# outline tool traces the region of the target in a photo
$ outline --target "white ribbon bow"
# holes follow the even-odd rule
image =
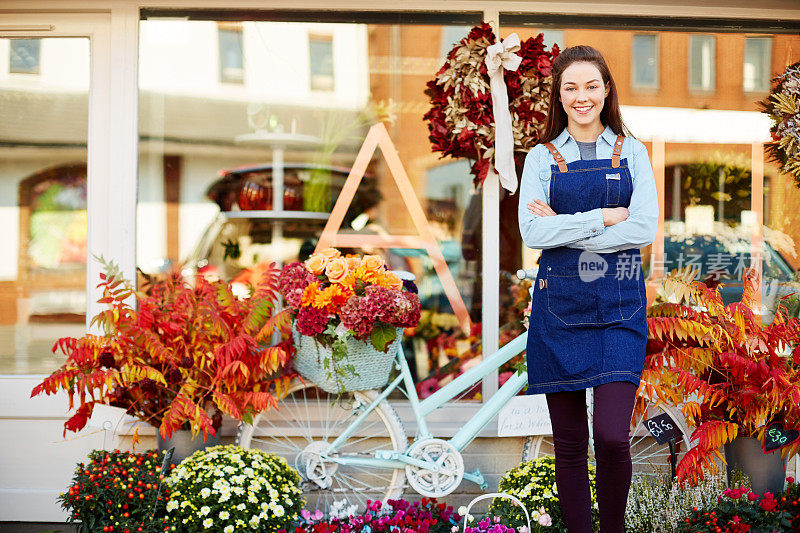
[[[495,150],[494,154],[495,166],[502,186],[513,194],[517,188],[517,179],[514,161],[514,144],[511,114],[509,110],[507,88],[504,80],[503,69],[516,71],[521,63],[521,57],[513,53],[520,49],[520,39],[516,33],[512,33],[504,40],[488,47],[485,61],[490,79],[490,86],[495,126]]]

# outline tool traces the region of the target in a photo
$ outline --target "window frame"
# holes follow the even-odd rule
[[[660,88],[660,37],[658,33],[640,32],[636,32],[633,36],[631,48],[631,69],[630,84],[631,88],[637,90],[658,91]],[[654,37],[654,43],[655,71],[653,84],[641,84],[637,83],[635,74],[636,70],[635,49],[635,44],[636,38],[642,36],[650,36]]]
[[[750,36],[745,35],[745,46],[743,54],[742,75],[742,90],[744,94],[763,94],[769,92],[771,85],[771,78],[770,76],[773,51],[774,42],[771,36],[756,35]],[[744,69],[746,64],[747,54],[747,43],[755,41],[755,40],[766,41],[768,44],[766,51],[766,57],[761,57],[765,60],[767,74],[766,79],[762,80],[763,84],[763,87],[748,89],[745,85]]]
[[[716,36],[708,34],[689,34],[687,70],[687,80],[689,92],[709,94],[716,92],[716,78],[717,72],[716,65],[717,57]],[[711,74],[711,83],[709,87],[693,85],[692,75],[693,69],[693,52],[692,48],[693,40],[700,37],[707,38],[712,46]]]

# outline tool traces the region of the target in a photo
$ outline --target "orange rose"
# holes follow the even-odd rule
[[[340,283],[346,276],[349,270],[347,260],[343,258],[336,258],[329,261],[325,269],[325,274],[331,283]]]
[[[354,270],[358,268],[359,267],[361,263],[361,259],[359,257],[355,256],[351,256],[346,258],[348,265],[349,270]]]
[[[389,288],[397,289],[398,290],[402,290],[403,286],[403,282],[400,277],[393,273],[389,272],[389,273],[385,274],[384,279]]]
[[[376,272],[383,270],[384,264],[384,260],[380,256],[376,255],[365,255],[362,260],[361,263],[367,271],[371,271]]]
[[[341,257],[341,252],[338,250],[334,248],[330,247],[320,251],[319,254],[323,255],[325,257],[329,260]]]
[[[328,258],[321,254],[314,254],[305,261],[305,266],[311,273],[315,275],[319,275],[324,272],[328,262]]]

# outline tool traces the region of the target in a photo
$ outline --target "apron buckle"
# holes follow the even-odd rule
[[[545,279],[540,279],[539,282],[539,289],[543,289],[547,288],[547,280]]]

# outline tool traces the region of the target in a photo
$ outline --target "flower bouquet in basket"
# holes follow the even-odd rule
[[[398,275],[387,270],[382,258],[375,255],[343,257],[337,249],[329,248],[313,255],[303,263],[295,262],[284,267],[278,278],[278,290],[283,295],[293,320],[293,337],[296,349],[294,364],[298,373],[312,381],[327,392],[342,392],[378,388],[386,385],[400,341],[403,328],[416,326],[420,317],[420,301],[413,283],[403,281]]]

